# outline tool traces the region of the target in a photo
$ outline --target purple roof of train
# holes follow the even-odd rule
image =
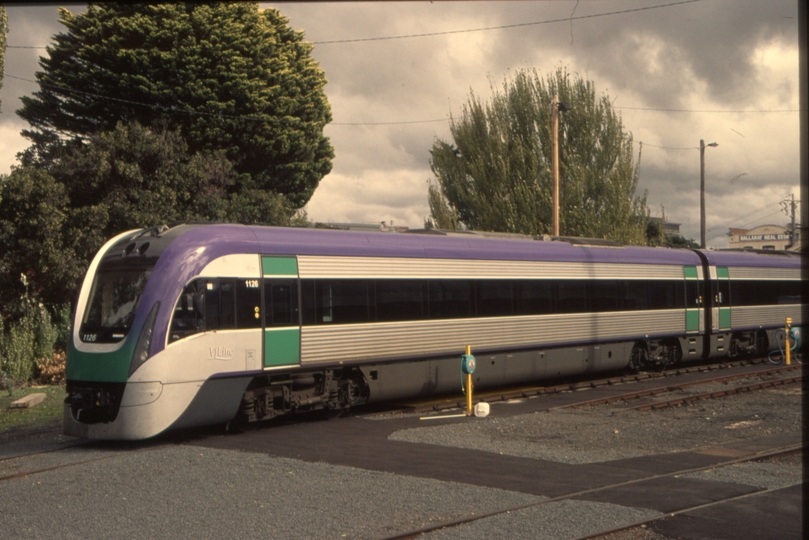
[[[434,234],[388,233],[296,228],[246,227],[255,235],[259,245],[259,252],[264,254],[370,256],[393,257],[525,260],[541,260],[571,262],[652,263],[657,264],[700,264],[693,250],[632,246],[610,247],[585,244],[576,245],[563,241],[537,241],[524,238],[488,237],[472,234]],[[785,255],[779,252],[764,254],[750,252],[702,250],[711,264],[736,266],[785,267],[800,267],[800,257]],[[207,236],[212,234],[218,240],[227,242],[232,235],[243,236],[232,229],[241,226],[219,225],[212,230],[199,229]]]
[[[367,256],[388,257],[467,259],[498,260],[691,265],[701,265],[697,254],[693,250],[631,246],[610,247],[587,245],[576,245],[563,241],[537,241],[526,239],[484,237],[471,234],[426,234],[369,232],[317,229],[264,227],[225,224],[194,227],[179,236],[163,255],[172,260],[175,253],[187,264],[187,253],[203,247],[207,248],[197,263],[198,269],[217,257],[235,253],[251,253],[273,255]],[[750,252],[702,250],[711,265],[794,268],[801,267],[801,257],[781,254],[762,254]]]

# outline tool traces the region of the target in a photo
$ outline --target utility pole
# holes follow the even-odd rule
[[[789,216],[791,215],[791,224],[789,244],[784,249],[789,249],[795,246],[796,236],[796,206],[799,201],[795,201],[794,193],[791,193],[789,199],[784,199],[781,203],[784,213]]]
[[[550,104],[552,140],[552,168],[553,190],[552,199],[553,211],[552,215],[553,231],[552,236],[560,236],[559,215],[560,198],[559,193],[559,148],[558,136],[559,126],[559,112],[563,112],[571,109],[567,105],[558,101],[558,95],[554,95]]]
[[[701,138],[699,147],[700,153],[700,245],[701,249],[706,249],[706,229],[705,206],[705,175],[704,154],[706,146],[711,147],[715,147],[719,144],[715,142],[706,145]]]
[[[560,236],[559,221],[559,175],[558,152],[558,127],[559,123],[558,112],[558,96],[554,95],[551,103],[552,157],[552,179],[553,183],[552,200],[553,207],[552,222],[552,236],[556,237]]]

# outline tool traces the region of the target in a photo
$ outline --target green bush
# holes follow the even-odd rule
[[[23,275],[22,281],[25,286],[25,292],[21,299],[21,316],[15,321],[10,322],[7,333],[0,325],[0,371],[11,384],[20,384],[29,382],[34,376],[38,365],[53,356],[55,345],[60,344],[66,345],[70,320],[70,305],[60,307],[57,312],[59,321],[54,323],[49,312],[44,305],[31,298],[27,288],[27,281]]]
[[[19,383],[26,382],[32,377],[35,366],[34,352],[36,339],[36,330],[32,318],[25,316],[15,323],[11,324],[9,331],[4,339],[2,354],[3,362],[2,370],[6,375],[9,381],[13,383]]]
[[[59,306],[55,310],[54,324],[56,331],[56,335],[55,348],[66,351],[69,340],[71,327],[72,309],[71,305],[68,302]]]

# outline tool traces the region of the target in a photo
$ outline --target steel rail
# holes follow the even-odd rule
[[[679,384],[658,387],[606,397],[572,403],[549,408],[548,411],[570,408],[580,408],[607,404],[652,396],[684,389],[688,387],[771,375],[797,370],[801,366],[787,366],[783,367],[713,378],[687,382]],[[691,396],[658,402],[662,404],[677,401],[676,405],[701,399],[706,399],[722,397],[746,391],[751,391],[778,385],[802,381],[802,376],[790,378],[753,384],[743,387],[738,387],[721,391],[705,393],[698,396]],[[619,411],[634,410],[646,410],[663,407],[663,405],[645,404],[634,407],[619,409]]]
[[[576,382],[550,386],[539,386],[503,393],[496,392],[489,394],[484,394],[474,400],[474,403],[484,402],[489,403],[505,402],[510,400],[531,398],[545,395],[579,391],[602,387],[646,381],[663,378],[679,376],[696,373],[705,373],[713,371],[738,368],[769,363],[766,358],[758,358],[729,362],[725,361],[718,363],[684,367],[658,372],[646,372],[638,374]],[[451,399],[432,402],[426,405],[411,407],[404,407],[390,412],[390,414],[405,413],[424,414],[466,407],[464,400]],[[799,369],[799,366],[787,366],[773,369],[779,370]]]

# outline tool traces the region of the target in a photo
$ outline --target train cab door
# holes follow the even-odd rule
[[[686,333],[698,333],[703,329],[705,324],[703,307],[704,303],[702,285],[702,281],[699,277],[697,267],[691,266],[685,266],[684,271],[686,294]]]
[[[731,304],[728,267],[716,267],[711,277],[713,299],[712,312],[712,330],[729,330],[731,326],[731,312],[730,308]]]
[[[297,258],[293,257],[262,257],[264,321],[264,338],[263,367],[266,369],[300,364],[300,319]]]

